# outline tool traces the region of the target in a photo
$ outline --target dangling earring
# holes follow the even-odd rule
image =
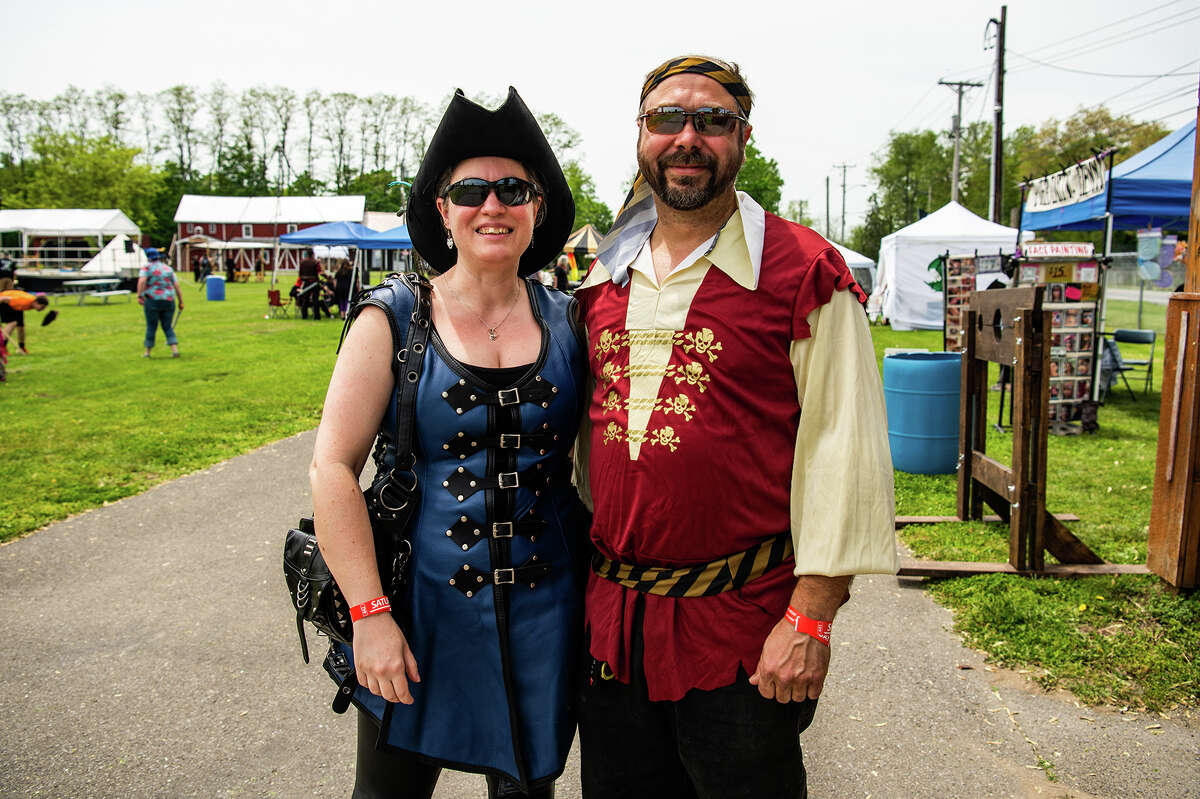
[[[454,250],[454,241],[452,235],[448,232],[445,240],[447,248],[450,250]]]
[[[533,247],[534,243],[534,237],[532,233],[531,234],[530,241],[528,245],[527,244],[527,249],[531,249]]]

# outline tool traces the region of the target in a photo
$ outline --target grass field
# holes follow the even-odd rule
[[[335,354],[341,322],[266,318],[266,286],[260,283],[228,285],[225,302],[207,302],[198,285],[185,281],[185,307],[178,329],[183,357],[173,360],[161,338],[151,359],[140,358],[144,322],[140,306],[122,301],[80,307],[66,297],[54,305],[61,317],[44,329],[30,313],[29,356],[10,355],[8,383],[0,385],[0,481],[0,540],[11,539],[72,514],[113,501],[316,425]],[[1027,670],[1043,685],[1066,687],[1088,702],[1166,709],[1200,703],[1200,597],[1174,595],[1157,578],[1131,576],[1060,580],[996,575],[931,582],[931,593],[954,611],[959,633],[997,663]],[[1124,563],[1144,563],[1155,457],[1165,308],[1147,305],[1142,324],[1160,331],[1154,389],[1133,401],[1121,386],[1101,409],[1097,435],[1050,438],[1048,456],[1048,504],[1051,511],[1077,514],[1070,529],[1106,560]],[[955,523],[904,528],[901,538],[917,557],[953,560],[1007,560],[1007,528],[995,524]],[[954,476],[896,474],[897,512],[902,515],[952,515],[956,506]],[[942,348],[938,331],[901,333],[880,327],[872,330],[879,359],[887,347]],[[1136,303],[1112,302],[1106,329],[1136,326]],[[1008,463],[1012,438],[989,432],[988,452]],[[997,393],[988,419],[996,419]]]

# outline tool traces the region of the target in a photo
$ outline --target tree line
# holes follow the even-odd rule
[[[918,130],[891,133],[885,146],[875,153],[869,171],[872,189],[864,222],[852,230],[847,246],[877,261],[881,238],[944,206],[950,200],[953,153],[953,139],[951,131]],[[1080,109],[1065,120],[1050,119],[1039,126],[1019,126],[1003,138],[1004,177],[1000,221],[1014,227],[1021,200],[1019,182],[1056,172],[1110,146],[1119,148],[1112,163],[1117,164],[1170,133],[1158,122],[1137,122],[1127,115],[1115,116],[1104,106]],[[993,136],[991,122],[976,122],[962,127],[960,150],[959,202],[977,215],[987,218],[990,189],[990,156]],[[1070,238],[1088,240],[1089,233],[1072,232]]]
[[[0,92],[0,204],[4,207],[111,207],[123,209],[156,244],[166,244],[174,232],[174,213],[182,194],[272,195],[364,194],[370,211],[396,211],[406,203],[402,186],[389,184],[414,176],[447,97],[434,107],[407,95],[301,92],[285,87],[254,87],[239,92],[219,82],[205,89],[180,84],[156,93],[129,93],[110,85],[90,92],[72,86],[48,101]],[[596,198],[594,182],[577,159],[581,136],[554,113],[542,113],[537,116],[560,160],[577,201],[576,227],[589,222],[604,231],[611,225],[612,211]],[[497,105],[500,98],[475,98],[484,104]]]

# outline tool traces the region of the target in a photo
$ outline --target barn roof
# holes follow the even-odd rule
[[[240,197],[197,195],[182,195],[174,219],[175,223],[226,223],[259,224],[319,223],[339,221],[362,222],[365,211],[365,195],[307,197],[303,196],[259,197]]]

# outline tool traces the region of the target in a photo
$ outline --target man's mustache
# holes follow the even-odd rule
[[[714,170],[717,160],[712,156],[693,150],[674,153],[663,156],[658,161],[660,168],[664,168],[672,166],[702,166]]]

